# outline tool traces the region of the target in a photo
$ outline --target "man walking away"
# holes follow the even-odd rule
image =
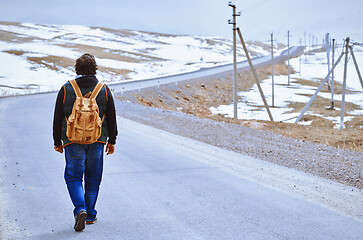
[[[103,155],[104,145],[107,144],[105,151],[108,154],[114,154],[114,146],[116,141],[117,129],[115,107],[113,97],[110,90],[105,84],[101,84],[96,77],[97,65],[94,57],[90,54],[85,54],[76,60],[75,68],[77,75],[76,79],[70,81],[63,85],[58,94],[55,107],[53,126],[54,149],[62,154],[65,149],[65,157],[66,163],[64,176],[70,197],[74,206],[75,225],[74,226],[75,231],[81,231],[85,228],[85,224],[92,224],[97,220],[95,207],[99,191],[99,187],[101,182],[103,169]],[[85,189],[83,189],[83,176],[84,182]]]

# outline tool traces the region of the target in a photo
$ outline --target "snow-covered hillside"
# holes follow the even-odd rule
[[[95,55],[99,68],[98,75],[100,80],[104,82],[116,82],[128,80],[137,80],[197,70],[203,67],[210,67],[232,61],[232,43],[230,39],[211,37],[181,36],[129,30],[119,30],[71,25],[44,25],[25,23],[16,23],[0,22],[0,96],[42,92],[58,90],[64,82],[74,77],[74,61],[85,52]],[[270,54],[268,44],[257,42],[249,42],[248,47],[254,57]],[[243,50],[239,47],[238,52],[240,61],[244,60]]]

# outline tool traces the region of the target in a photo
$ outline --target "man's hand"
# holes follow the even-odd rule
[[[58,153],[63,153],[63,146],[61,145],[57,146],[54,146],[55,151],[60,152]]]
[[[107,143],[105,151],[107,154],[105,155],[113,154],[115,150],[115,145],[108,143]]]

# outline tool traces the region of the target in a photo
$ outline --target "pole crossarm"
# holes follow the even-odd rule
[[[268,113],[269,117],[271,121],[274,121],[268,105],[264,95],[262,89],[258,80],[257,75],[254,68],[250,58],[249,55],[248,51],[246,47],[240,30],[238,26],[237,29],[237,31],[239,36],[244,50],[249,64],[255,80],[262,99],[264,103],[266,109]]]
[[[334,70],[336,66],[337,66],[344,54],[347,54],[344,52],[342,52],[340,56],[337,60],[333,67],[332,67],[325,78],[321,83],[314,94],[311,98],[309,102],[307,103],[299,116],[296,120],[295,123],[298,123],[301,119],[316,97],[317,95],[323,87],[325,83],[326,83],[329,78],[331,74]]]

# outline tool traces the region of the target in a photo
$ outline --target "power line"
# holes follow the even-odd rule
[[[249,12],[262,5],[272,0],[263,0],[261,1],[256,3],[252,6],[244,10],[244,14],[245,13]]]

